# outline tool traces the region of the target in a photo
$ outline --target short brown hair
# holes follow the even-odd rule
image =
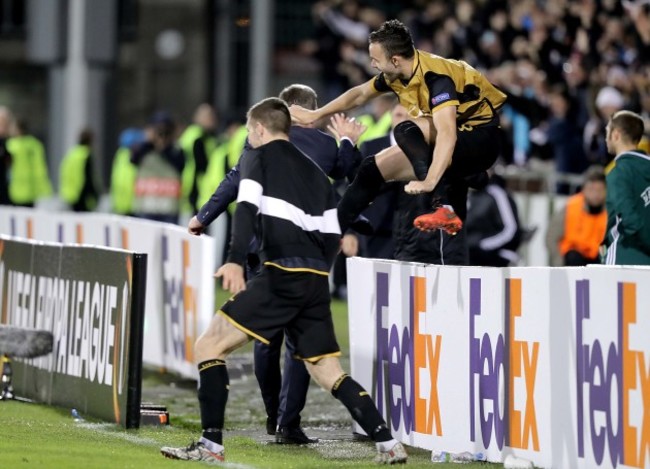
[[[377,43],[381,45],[389,58],[396,55],[409,59],[413,57],[415,53],[413,40],[410,31],[403,23],[398,20],[393,19],[385,22],[377,30],[370,33],[369,38],[369,43]]]
[[[610,120],[610,129],[618,129],[621,133],[624,141],[637,145],[642,139],[644,132],[644,123],[643,119],[640,115],[631,111],[623,110],[613,114]]]
[[[280,91],[279,98],[285,101],[289,105],[295,104],[314,111],[317,107],[317,94],[311,87],[300,84],[293,84]]]
[[[589,182],[602,182],[604,185],[606,182],[606,177],[604,169],[601,165],[592,165],[585,171],[584,176],[584,180],[585,184]]]
[[[247,113],[247,120],[258,122],[261,124],[273,134],[281,133],[288,134],[291,126],[291,117],[286,102],[279,98],[271,97],[263,100],[252,106]]]

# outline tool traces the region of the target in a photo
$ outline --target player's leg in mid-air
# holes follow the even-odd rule
[[[343,233],[356,218],[374,199],[381,191],[385,181],[396,181],[425,180],[432,158],[432,148],[428,142],[435,141],[435,130],[429,118],[420,118],[412,120],[407,120],[395,126],[394,133],[397,144],[383,150],[376,155],[363,159],[354,181],[347,190],[339,204],[338,209],[339,222]],[[416,226],[422,229],[434,229],[441,228],[451,233],[456,233],[463,224],[445,201],[448,183],[445,175],[432,192],[432,214],[439,222],[436,228]]]

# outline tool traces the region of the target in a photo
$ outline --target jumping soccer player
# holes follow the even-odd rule
[[[376,77],[347,91],[326,105],[315,110],[309,110],[296,106],[290,108],[293,119],[302,124],[313,122],[333,113],[346,111],[364,104],[380,94],[391,92],[397,95],[401,104],[409,111],[410,119],[396,126],[394,133],[397,144],[363,161],[356,178],[339,204],[339,222],[344,232],[357,215],[371,203],[380,191],[384,181],[397,180],[412,181],[404,187],[409,194],[433,193],[436,211],[415,218],[414,224],[422,230],[428,231],[441,228],[452,234],[462,229],[462,223],[446,200],[447,187],[451,181],[484,172],[494,164],[499,153],[499,118],[496,112],[505,102],[506,96],[489,82],[483,75],[464,62],[440,57],[414,48],[410,31],[399,21],[390,19],[369,35],[369,54],[372,66],[380,72]]]

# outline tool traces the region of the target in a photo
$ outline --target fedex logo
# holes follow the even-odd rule
[[[419,433],[442,436],[442,426],[437,385],[441,345],[441,335],[434,336],[426,333],[426,279],[422,277],[410,277],[409,288],[409,297],[408,326],[401,329],[395,324],[385,324],[389,307],[389,275],[385,273],[377,273],[376,280],[377,303],[376,308],[376,335],[377,350],[372,393],[380,411],[393,430],[397,431],[403,421],[406,434],[415,431]]]
[[[163,298],[167,329],[166,334],[166,351],[175,357],[184,361],[193,362],[193,346],[197,336],[196,325],[197,312],[196,293],[196,288],[189,284],[188,279],[190,268],[189,244],[187,240],[182,241],[180,278],[178,275],[179,271],[178,265],[172,258],[170,246],[171,241],[167,236],[163,236],[162,250],[163,264]]]
[[[608,344],[587,337],[591,316],[588,279],[576,282],[577,406],[577,418],[578,456],[584,459],[586,454],[585,436],[591,447],[595,461],[599,466],[604,459],[605,446],[609,451],[610,463],[615,467],[619,464],[634,467],[646,467],[647,458],[650,453],[650,369],[645,352],[633,349],[634,339],[647,341],[647,329],[637,325],[636,283],[618,283],[617,294],[617,324],[616,339]],[[589,427],[585,435],[585,425]]]
[[[476,324],[477,317],[481,315],[481,279],[473,278],[470,281],[470,313],[469,317],[470,351],[470,439],[475,442],[480,435],[484,447],[489,447],[493,437],[500,450],[504,445],[514,448],[531,449],[539,452],[539,441],[534,394],[539,353],[539,342],[532,342],[517,340],[516,327],[517,319],[523,316],[521,304],[521,279],[505,279],[505,334],[491,335],[487,333],[481,334],[477,331]],[[476,429],[477,411],[481,425]],[[516,406],[520,402],[524,402],[523,407]],[[502,384],[504,388],[503,393],[499,392]]]

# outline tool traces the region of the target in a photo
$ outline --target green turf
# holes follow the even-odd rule
[[[184,382],[190,398],[180,396],[163,402],[169,407],[173,407],[171,427],[147,427],[126,431],[113,424],[93,421],[75,422],[70,415],[70,410],[13,401],[0,401],[0,468],[112,468],[191,467],[201,464],[164,459],[159,453],[160,445],[183,446],[200,434],[198,407],[195,397],[195,384]],[[313,445],[297,447],[267,443],[272,437],[260,438],[263,419],[263,409],[258,409],[258,414],[250,414],[251,402],[241,399],[234,390],[230,397],[226,418],[228,427],[225,439],[227,468],[308,468],[378,467],[370,462],[374,457],[374,444],[367,442],[334,440]],[[346,303],[334,301],[332,307],[334,320],[340,345],[345,355],[349,347]],[[430,451],[408,447],[409,457],[408,467],[431,468]],[[152,389],[158,386],[168,386],[172,379],[169,375],[147,372],[142,387]],[[462,466],[470,469],[498,467],[490,464],[476,463]],[[458,464],[436,464],[437,468],[457,468]],[[216,302],[222,301],[227,296],[221,291]],[[324,425],[333,425],[325,420]],[[242,414],[244,407],[248,413]]]
[[[192,466],[198,463],[167,460],[158,453],[159,447],[163,445],[185,445],[197,432],[181,427],[173,426],[168,428],[144,427],[138,430],[125,431],[113,424],[97,422],[75,422],[66,410],[34,404],[28,404],[15,401],[2,401],[0,405],[0,467],[5,468],[37,467],[42,468],[131,468]],[[346,441],[334,441],[313,446],[284,446],[260,443],[249,437],[236,436],[225,439],[227,463],[225,467],[250,468],[311,468],[378,467],[371,463],[374,453],[374,445],[368,442]],[[410,457],[408,467],[419,468],[431,467],[429,451],[409,447]],[[493,465],[476,463],[462,466],[471,469],[480,468],[485,469]],[[436,464],[437,468],[455,468],[457,464]]]

